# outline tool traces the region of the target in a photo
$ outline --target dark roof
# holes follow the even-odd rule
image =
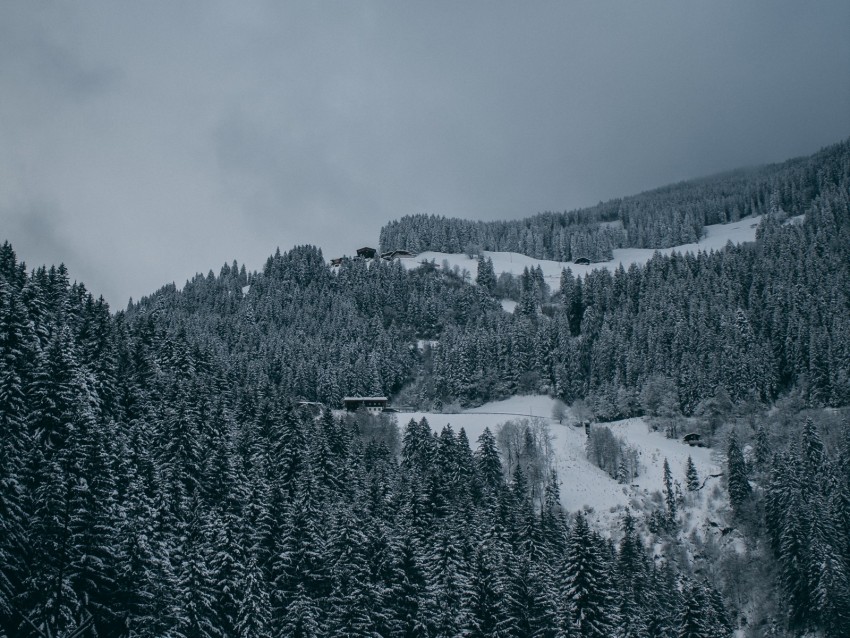
[[[381,254],[382,259],[391,260],[397,257],[415,257],[416,254],[407,250],[399,249],[385,252]]]

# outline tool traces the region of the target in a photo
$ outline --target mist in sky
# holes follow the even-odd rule
[[[484,220],[525,217],[545,210],[560,211],[735,167],[786,160],[850,136],[850,4],[844,0],[817,3],[785,2],[351,2],[81,2],[11,1],[0,4],[0,241],[9,240],[29,266],[66,262],[73,276],[117,309],[165,284],[238,260],[257,270],[272,251],[307,243],[320,246],[328,259],[377,242],[379,229],[387,221],[410,213],[430,213]]]

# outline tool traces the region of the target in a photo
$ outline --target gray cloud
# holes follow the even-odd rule
[[[257,269],[276,246],[315,242],[331,257],[375,241],[381,224],[405,213],[428,212],[488,219],[525,216],[543,210],[563,210],[716,171],[809,153],[850,134],[850,5],[844,2],[819,3],[817,12],[797,2],[641,3],[537,3],[532,9],[513,3],[396,3],[163,2],[124,4],[92,0],[75,3],[4,3],[0,11],[0,231],[29,263],[66,261],[72,273],[119,308],[127,300],[236,258]]]

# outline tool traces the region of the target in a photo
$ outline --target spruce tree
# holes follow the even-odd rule
[[[756,431],[754,451],[754,457],[755,465],[762,471],[766,469],[771,459],[772,455],[765,426],[761,424]]]
[[[476,279],[476,283],[489,293],[491,294],[495,291],[496,283],[496,277],[491,258],[484,258],[483,255],[479,255],[477,264],[478,268]]]
[[[397,635],[407,638],[425,638],[428,634],[426,611],[426,579],[418,548],[411,535],[411,530],[403,528],[400,532],[401,536],[395,548],[393,567],[393,575],[390,581],[388,594],[390,621]]]
[[[505,598],[497,557],[493,557],[486,544],[482,544],[476,549],[472,562],[469,586],[469,614],[466,635],[477,638],[483,638],[500,635],[506,621],[504,608]]]
[[[696,492],[700,487],[699,477],[695,465],[691,456],[689,454],[686,465],[686,486],[689,492]]]
[[[727,481],[729,493],[730,504],[736,515],[740,515],[752,491],[749,481],[746,464],[734,429],[730,435],[727,444]]]
[[[457,535],[445,524],[433,541],[433,547],[427,558],[427,594],[428,602],[426,616],[430,634],[438,636],[458,636],[469,623],[466,603],[469,593],[469,583],[467,570]]]
[[[601,638],[613,635],[616,630],[615,620],[616,612],[613,592],[610,585],[607,560],[600,554],[597,542],[583,515],[579,514],[571,530],[566,565],[566,578],[564,596],[564,605],[569,625],[577,636],[584,638]]]
[[[475,460],[477,472],[481,479],[486,494],[496,496],[504,487],[504,480],[501,459],[496,445],[496,441],[489,428],[485,428],[484,432],[478,437],[478,447],[475,453]]]
[[[27,359],[31,359],[35,352],[25,343],[33,338],[28,336],[26,312],[12,286],[0,275],[0,430],[3,440],[0,444],[0,629],[4,624],[1,619],[10,619],[14,613],[14,599],[20,590],[24,573],[23,559],[27,542],[26,521],[23,508],[25,495],[21,465],[23,461],[27,442],[25,381],[28,367]],[[9,261],[6,268],[14,270],[14,253],[6,242],[0,251]]]
[[[676,500],[670,467],[667,459],[665,456],[663,467],[663,488],[666,510],[666,518],[668,529],[672,529],[676,526],[677,518],[677,507]]]
[[[677,629],[676,634],[677,638],[707,638],[711,636],[706,605],[705,595],[701,587],[695,583],[685,583],[682,588],[683,592],[682,600],[677,620]]]

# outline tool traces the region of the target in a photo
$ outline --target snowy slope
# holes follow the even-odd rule
[[[662,249],[642,249],[636,248],[614,249],[612,260],[588,265],[577,265],[571,262],[564,262],[536,259],[517,253],[484,251],[483,255],[492,259],[496,275],[506,272],[519,276],[526,267],[534,267],[539,265],[550,288],[555,291],[559,286],[561,271],[568,266],[574,275],[584,275],[596,269],[605,268],[613,272],[621,265],[627,269],[633,264],[644,264],[657,252],[661,254],[706,252],[722,249],[729,242],[737,244],[754,241],[757,227],[761,220],[760,216],[747,218],[733,223],[705,226],[705,235],[699,242]],[[473,282],[477,275],[477,259],[471,259],[463,254],[453,254],[428,251],[421,253],[414,259],[402,259],[402,264],[408,268],[416,268],[424,261],[434,261],[438,267],[446,260],[450,268],[459,267],[461,271],[468,270]]]
[[[663,490],[663,462],[667,457],[674,478],[684,486],[685,466],[688,455],[692,457],[701,479],[719,471],[718,461],[707,448],[693,448],[673,439],[668,439],[660,432],[650,432],[643,419],[636,418],[605,424],[617,436],[621,436],[630,445],[638,450],[642,471],[631,486],[621,485],[585,458],[585,437],[584,429],[560,424],[551,417],[554,400],[546,396],[534,395],[513,397],[455,414],[405,412],[397,414],[400,427],[405,426],[411,418],[418,420],[425,416],[433,431],[438,432],[446,425],[451,425],[456,434],[463,427],[473,449],[477,448],[477,440],[487,426],[495,434],[499,425],[509,420],[525,418],[542,418],[546,420],[553,438],[554,464],[560,480],[562,504],[569,512],[591,507],[594,511],[593,517],[604,528],[610,528],[620,518],[620,510],[634,501],[642,502],[650,498],[653,492]],[[703,507],[693,512],[693,525],[700,526],[710,513]],[[710,479],[705,492],[713,487],[718,479]]]

